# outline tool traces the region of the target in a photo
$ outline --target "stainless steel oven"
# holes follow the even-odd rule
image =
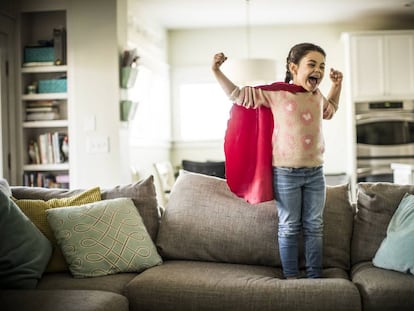
[[[387,101],[385,102],[364,102],[356,103],[355,112],[356,110],[357,172],[358,181],[393,181],[392,174],[391,163],[399,163],[414,164],[414,101]]]

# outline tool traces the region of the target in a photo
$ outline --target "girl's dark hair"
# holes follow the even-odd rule
[[[286,62],[286,71],[285,82],[288,83],[293,79],[292,75],[289,69],[289,65],[290,63],[299,64],[300,60],[307,54],[311,51],[315,51],[321,53],[326,58],[326,54],[324,50],[320,47],[314,44],[310,43],[301,43],[292,47],[289,52]]]

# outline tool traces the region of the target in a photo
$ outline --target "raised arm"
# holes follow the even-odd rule
[[[234,91],[239,88],[232,81],[227,78],[221,70],[220,68],[223,63],[227,60],[227,57],[222,53],[218,53],[214,55],[212,66],[212,70],[219,84],[222,88],[228,97],[230,98],[233,92]]]
[[[341,72],[332,68],[331,67],[330,74],[330,78],[332,82],[332,85],[328,94],[327,99],[327,103],[325,107],[324,108],[323,118],[326,119],[331,119],[335,112],[337,111],[338,107],[341,90],[342,86],[342,82],[343,76]]]

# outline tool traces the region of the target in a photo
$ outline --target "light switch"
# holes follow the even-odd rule
[[[96,119],[95,115],[90,115],[92,116],[86,116],[84,119],[84,130],[89,132],[91,131],[95,131],[96,127]]]
[[[109,137],[107,136],[96,136],[92,137],[88,137],[87,140],[87,153],[92,154],[110,153],[109,152]]]

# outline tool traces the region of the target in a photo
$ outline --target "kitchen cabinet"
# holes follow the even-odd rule
[[[354,101],[393,100],[411,99],[414,98],[414,31],[385,31],[381,32],[373,31],[375,32],[355,33],[349,33],[345,35],[346,48],[348,56],[349,70],[351,90],[351,96]]]
[[[68,188],[70,171],[69,158],[69,101],[67,87],[68,67],[66,63],[66,11],[37,11],[35,12],[22,12],[20,18],[20,48],[21,54],[19,82],[19,123],[20,133],[18,165],[20,169],[22,178],[22,185],[31,186]]]

